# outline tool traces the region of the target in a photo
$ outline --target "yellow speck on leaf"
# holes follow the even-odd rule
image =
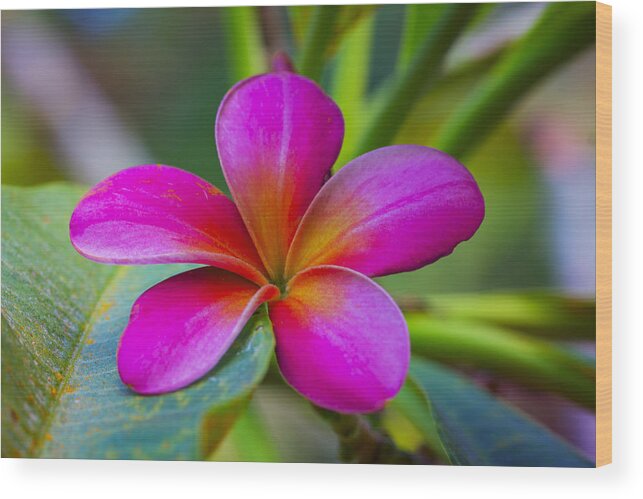
[[[101,304],[98,310],[98,315],[102,316],[106,319],[109,319],[109,317],[106,313],[114,306],[114,302],[110,301],[106,301],[102,303]]]

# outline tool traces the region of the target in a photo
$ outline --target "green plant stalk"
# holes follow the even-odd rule
[[[486,324],[463,320],[436,319],[423,314],[406,314],[411,340],[413,353],[451,365],[468,366],[484,370],[530,388],[559,394],[589,409],[595,410],[595,367],[588,362],[550,343]]]
[[[410,4],[405,6],[405,25],[399,52],[398,66],[397,70],[403,73],[412,60],[414,55],[421,44],[447,6],[447,4]]]
[[[480,5],[480,8],[477,12],[475,17],[470,24],[468,29],[471,30],[475,29],[485,21],[493,11],[497,9],[499,5],[498,3],[484,3]]]
[[[333,40],[334,26],[338,16],[337,6],[322,5],[314,7],[305,36],[298,67],[300,73],[314,80],[319,82],[324,68],[327,50]]]
[[[537,292],[512,292],[510,293],[454,294],[434,295],[426,299],[426,306],[421,302],[420,308],[438,317],[462,319],[493,324],[549,339],[595,341],[596,311],[595,301],[559,296],[553,294]]]
[[[440,75],[431,88],[432,93],[437,93],[454,85],[458,85],[461,80],[468,79],[480,78],[488,73],[492,67],[503,55],[507,50],[507,46],[502,45],[495,50],[488,53],[478,58],[465,61],[452,68]],[[390,90],[392,81],[390,81],[379,87],[369,99],[362,107],[364,116],[360,120],[367,123],[373,109],[380,109]],[[351,160],[355,148],[344,146],[340,158],[346,157]],[[421,97],[415,104],[420,106],[422,99],[430,98],[430,93]],[[344,166],[341,162],[337,161],[336,166]],[[414,111],[411,111],[410,117]],[[351,145],[355,140],[354,138]]]
[[[332,91],[334,99],[344,114],[345,128],[344,143],[339,157],[334,166],[335,171],[351,159],[350,153],[354,148],[359,130],[364,119],[365,95],[367,90],[370,64],[370,52],[373,35],[374,16],[363,21],[349,33],[345,37],[338,52],[337,63],[334,73]]]
[[[477,4],[450,4],[444,11],[436,22],[434,27],[421,45],[412,61],[401,75],[395,77],[387,94],[370,120],[361,138],[355,156],[376,148],[391,144],[416,101],[431,83],[435,82],[443,69],[443,63],[451,47],[465,29],[479,7]]]
[[[590,2],[551,3],[534,26],[498,64],[481,85],[454,113],[441,130],[433,146],[461,159],[476,148],[508,114],[526,93],[558,68],[594,42],[595,36],[595,4]]]
[[[290,27],[295,45],[300,47],[305,37],[306,27],[308,23],[310,13],[315,6],[309,5],[293,5],[287,7],[288,23]]]
[[[341,414],[312,405],[320,415],[331,427],[338,437],[340,445],[340,457],[343,462],[348,463],[371,464],[429,464],[419,456],[401,451],[388,437],[374,430],[363,416],[351,414]]]
[[[433,88],[435,90],[442,87],[448,87],[459,80],[465,78],[478,78],[489,73],[494,64],[498,62],[503,57],[507,50],[507,46],[503,45],[477,58],[467,60],[455,66],[441,76]]]
[[[224,10],[226,17],[227,39],[229,47],[234,79],[238,81],[263,72],[267,71],[267,63],[266,56],[261,39],[256,7],[238,7]]]

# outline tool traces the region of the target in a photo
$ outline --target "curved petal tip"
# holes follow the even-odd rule
[[[209,267],[203,267],[174,276],[154,286],[141,295],[133,306],[129,322],[121,338],[117,355],[118,370],[122,381],[134,391],[140,394],[150,395],[171,392],[184,387],[199,379],[214,367],[230,346],[259,305],[278,296],[278,289],[271,285],[260,287],[241,277],[226,271]]]

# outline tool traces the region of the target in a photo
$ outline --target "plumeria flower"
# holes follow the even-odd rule
[[[145,165],[126,169],[104,180],[88,192],[75,209],[70,222],[70,238],[77,251],[93,261],[112,264],[196,263],[204,266],[173,276],[145,291],[134,304],[116,356],[121,381],[140,394],[161,394],[182,388],[201,378],[218,363],[257,308],[267,302],[276,340],[276,355],[282,374],[293,388],[320,407],[346,413],[363,413],[378,410],[399,391],[407,373],[410,354],[408,330],[401,311],[391,297],[371,278],[420,268],[452,252],[455,246],[473,235],[484,218],[484,202],[476,182],[466,168],[445,153],[418,145],[399,145],[381,148],[358,157],[327,180],[341,147],[344,133],[343,117],[338,107],[314,82],[278,64],[277,71],[243,80],[232,88],[221,102],[214,129],[219,157],[234,202],[208,182],[186,171],[164,165]]]

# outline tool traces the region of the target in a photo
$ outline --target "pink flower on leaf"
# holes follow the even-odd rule
[[[410,350],[407,327],[397,304],[371,277],[418,269],[452,252],[455,246],[473,235],[484,218],[484,202],[475,180],[461,164],[442,152],[422,146],[400,145],[378,149],[355,159],[326,182],[330,169],[339,154],[344,132],[343,117],[337,106],[313,81],[285,70],[246,79],[229,90],[218,111],[215,134],[219,156],[234,203],[215,187],[191,173],[170,166],[146,165],[126,169],[99,183],[78,203],[70,222],[71,242],[82,255],[97,262],[116,264],[193,263],[206,265],[167,279],[144,292],[135,303],[118,349],[118,368],[122,381],[140,394],[157,394],[177,390],[199,379],[218,363],[256,309],[266,301],[276,338],[276,354],[283,376],[295,389],[317,405],[344,413],[377,411],[400,390],[408,369]]]

